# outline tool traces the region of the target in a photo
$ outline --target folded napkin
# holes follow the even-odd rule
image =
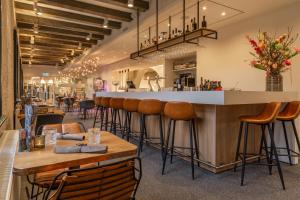
[[[85,138],[86,137],[82,134],[76,134],[62,133],[58,133],[57,135],[57,139],[68,140],[74,140],[83,141]]]
[[[55,146],[54,151],[54,153],[60,154],[75,153],[106,153],[108,148],[106,145],[102,145],[100,144],[98,145],[81,146],[75,145],[77,146]]]

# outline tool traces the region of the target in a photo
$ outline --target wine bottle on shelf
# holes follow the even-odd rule
[[[189,33],[190,32],[189,27],[189,25],[187,25],[186,29],[186,33]]]
[[[200,88],[201,92],[202,91],[204,90],[203,77],[201,77]]]
[[[175,37],[179,36],[178,35],[178,31],[176,27],[175,29]]]
[[[175,36],[175,32],[176,31],[172,30],[172,38],[176,37]]]
[[[205,18],[207,17],[203,16],[202,24],[202,28],[207,28],[207,23]]]
[[[140,50],[144,49],[143,48],[143,43],[140,43]]]
[[[191,20],[191,24],[190,28],[191,26],[191,31],[193,31],[193,26],[194,22],[193,21],[193,17]]]
[[[196,19],[194,17],[193,22],[193,31],[197,30],[198,29],[197,26]]]

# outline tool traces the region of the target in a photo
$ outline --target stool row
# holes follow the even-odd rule
[[[97,108],[96,114],[94,122],[94,128],[99,122],[101,130],[109,131],[115,134],[121,133],[122,138],[126,138],[128,142],[131,136],[133,136],[131,124],[132,124],[132,115],[135,113],[140,115],[140,129],[138,141],[138,157],[142,153],[144,142],[149,142],[155,144],[159,144],[161,151],[161,157],[163,161],[162,174],[164,174],[166,164],[167,156],[170,155],[171,163],[174,155],[177,155],[174,150],[178,148],[190,150],[190,155],[192,174],[194,180],[194,165],[195,155],[199,167],[199,150],[195,125],[196,115],[192,104],[184,102],[163,102],[158,100],[150,99],[141,100],[137,99],[112,98],[108,97],[96,97],[95,101]],[[276,145],[274,140],[275,120],[282,122],[283,131],[286,145],[287,154],[289,162],[292,166],[292,156],[299,156],[299,153],[292,150],[289,145],[287,134],[286,123],[290,122],[293,128],[293,132],[298,146],[298,150],[300,150],[300,143],[295,124],[295,120],[298,116],[300,112],[300,101],[295,101],[287,104],[284,109],[280,112],[281,106],[281,102],[272,102],[266,105],[264,109],[260,114],[252,116],[242,116],[239,118],[240,122],[240,126],[237,144],[235,159],[234,171],[236,171],[237,165],[241,160],[242,173],[241,174],[241,185],[244,184],[245,169],[248,158],[253,157],[253,154],[248,154],[247,150],[248,140],[248,129],[250,124],[260,126],[261,131],[260,146],[259,152],[256,156],[260,165],[267,165],[269,170],[269,174],[272,174],[272,166],[277,166],[282,186],[285,190],[285,185],[279,157],[284,155],[278,155]],[[189,125],[189,134],[190,146],[187,148],[174,146],[176,121],[186,121]],[[146,124],[148,116],[155,116],[159,121],[159,137],[149,137],[147,133]],[[169,120],[166,135],[163,132],[163,118],[165,115]],[[241,142],[244,128],[243,151],[240,153]],[[266,129],[268,130],[270,141],[270,145],[267,144]],[[120,112],[124,112],[125,117],[124,122],[122,122]],[[262,158],[266,158],[267,164],[260,163]]]

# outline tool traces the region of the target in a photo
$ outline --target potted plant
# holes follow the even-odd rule
[[[292,45],[298,38],[298,33],[294,38],[291,34],[292,30],[288,28],[288,32],[278,37],[276,35],[272,36],[265,32],[261,33],[260,31],[256,39],[252,39],[248,35],[247,38],[255,51],[249,53],[255,58],[251,61],[250,65],[258,69],[266,71],[266,91],[283,91],[283,80],[282,73],[290,69],[292,64],[290,60],[292,58],[300,53],[300,48],[293,48]]]

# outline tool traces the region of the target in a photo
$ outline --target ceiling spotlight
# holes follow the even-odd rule
[[[35,39],[34,36],[31,36],[30,39],[30,44],[34,44],[35,43]]]
[[[82,44],[83,43],[79,42],[78,49],[82,49]]]
[[[62,58],[60,59],[61,63],[64,63],[64,59]]]
[[[204,10],[207,10],[207,8],[208,7],[204,6],[203,5],[202,10],[206,11]]]
[[[87,41],[90,41],[92,36],[92,34],[90,32],[86,38]]]
[[[71,52],[71,56],[74,56],[75,52],[73,49]]]
[[[226,12],[224,10],[221,14],[221,16],[226,16]]]
[[[128,7],[132,8],[133,6],[134,8],[134,0],[128,0]]]
[[[32,63],[31,59],[30,61],[29,59],[29,65],[33,64]]]
[[[34,2],[33,9],[34,10],[36,15],[42,15],[42,13],[39,8],[38,5],[38,3],[36,2]]]
[[[106,19],[104,19],[103,26],[103,28],[108,28],[108,20]]]

